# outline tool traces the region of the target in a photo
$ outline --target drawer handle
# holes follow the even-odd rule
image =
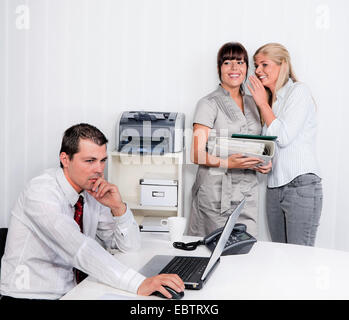
[[[165,197],[165,192],[153,191],[152,192],[152,197]]]

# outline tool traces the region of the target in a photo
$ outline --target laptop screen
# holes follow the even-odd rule
[[[229,217],[226,222],[224,228],[216,246],[211,255],[210,259],[202,276],[201,280],[204,280],[209,272],[221,255],[232,231],[241,212],[241,210],[245,202],[244,198],[240,203],[234,210]]]

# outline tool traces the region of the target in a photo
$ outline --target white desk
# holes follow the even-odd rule
[[[349,252],[267,242],[257,242],[248,254],[240,255],[223,256],[220,263],[202,290],[185,290],[185,295],[183,299],[199,300],[254,299],[349,299]],[[157,254],[209,256],[210,252],[206,247],[200,246],[194,251],[184,251],[173,248],[170,243],[168,234],[142,233],[142,249],[135,253],[115,253],[115,257],[136,270],[140,269],[152,256]],[[125,299],[161,299],[155,296],[145,297],[140,297],[97,282],[94,278],[89,277],[65,295],[62,299],[99,299],[106,294],[123,295]],[[184,237],[186,242],[192,241],[198,238]]]

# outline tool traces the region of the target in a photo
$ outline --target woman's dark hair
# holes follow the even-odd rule
[[[108,141],[104,134],[100,130],[93,126],[85,123],[81,123],[73,126],[67,129],[64,133],[61,146],[60,153],[64,152],[68,155],[70,160],[72,159],[74,154],[79,152],[79,145],[80,139],[87,139],[92,141],[98,145],[101,146],[107,143]],[[62,162],[60,165],[63,168]]]
[[[219,50],[217,56],[217,63],[219,78],[221,81],[221,67],[225,60],[243,60],[246,64],[247,68],[247,72],[249,66],[248,55],[247,51],[243,45],[237,42],[231,42],[224,44]]]

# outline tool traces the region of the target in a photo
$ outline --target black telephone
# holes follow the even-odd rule
[[[231,233],[223,251],[222,256],[229,255],[240,254],[244,254],[248,253],[254,244],[257,240],[252,236],[246,232],[246,225],[241,223],[236,223],[233,230]],[[214,250],[218,241],[224,228],[219,228],[207,236],[203,239],[203,243],[212,251]]]

